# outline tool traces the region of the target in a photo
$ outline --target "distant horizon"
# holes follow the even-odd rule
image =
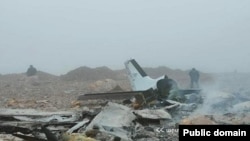
[[[51,73],[40,69],[35,67],[36,66],[34,66],[37,70],[37,71],[46,73],[57,76],[63,75],[67,75],[66,74],[79,68],[86,67],[90,69],[96,69],[104,67],[106,67],[111,70],[114,71],[125,70],[125,66],[124,68],[117,69],[113,69],[107,66],[103,65],[103,66],[92,67],[86,66],[80,66],[72,69],[64,73],[60,73],[56,74],[57,73]],[[215,74],[223,74],[232,73],[247,74],[249,73],[250,75],[250,72],[240,72],[236,71],[222,72],[205,72],[197,69],[200,73]],[[167,69],[169,69],[173,71],[175,71],[179,70],[185,72],[190,71],[191,68],[187,70],[180,69],[176,68],[178,69],[175,69],[165,66],[151,67],[147,66],[147,67],[140,66],[144,69],[157,69],[161,67],[163,67]],[[17,74],[21,74],[26,73],[27,70],[22,71],[24,72],[20,72],[4,73],[0,73],[0,75],[6,75]]]

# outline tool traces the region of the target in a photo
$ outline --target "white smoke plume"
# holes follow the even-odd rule
[[[202,92],[201,94],[203,98],[203,103],[199,106],[195,112],[195,114],[217,114],[234,113],[238,113],[249,112],[250,110],[250,74],[246,73],[238,73],[233,73],[221,74],[217,74],[213,77],[215,77],[215,83],[212,85],[202,86]]]

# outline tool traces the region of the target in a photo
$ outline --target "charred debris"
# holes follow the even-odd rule
[[[183,91],[179,91],[186,97],[186,101],[181,103],[181,102],[165,99],[159,99],[156,91],[150,89],[145,91],[129,92],[111,92],[105,93],[80,95],[76,104],[78,108],[73,110],[48,112],[31,109],[0,109],[0,134],[9,134],[27,141],[72,141],[81,140],[85,141],[104,140],[110,140],[117,141],[122,140],[126,141],[135,140],[142,140],[146,139],[157,140],[169,138],[173,137],[173,138],[177,139],[177,133],[167,134],[162,135],[156,130],[161,127],[174,129],[178,128],[177,124],[183,116],[188,116],[202,101],[200,91],[192,91],[191,93]],[[81,103],[92,103],[92,108],[85,108],[81,109]],[[102,105],[102,108],[95,108],[92,101],[96,101],[96,105]],[[186,93],[190,93],[188,97]]]
[[[9,134],[27,141],[110,141],[155,140],[171,140],[178,141],[178,124],[250,124],[250,116],[245,112],[250,110],[249,101],[240,102],[236,102],[235,95],[223,92],[216,92],[214,99],[215,103],[211,105],[215,111],[218,110],[226,111],[220,115],[196,114],[197,109],[207,103],[206,98],[204,102],[203,92],[199,90],[189,91],[180,90],[180,93],[185,97],[185,101],[174,101],[174,100],[158,98],[157,93],[152,89],[144,91],[130,92],[123,92],[91,94],[80,95],[78,101],[74,102],[77,108],[65,111],[40,111],[32,109],[0,109],[0,134]],[[238,114],[236,119],[236,114],[228,112],[229,109],[239,112],[241,110],[243,114]],[[225,106],[218,106],[221,104]]]

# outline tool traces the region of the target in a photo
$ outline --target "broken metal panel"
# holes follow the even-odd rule
[[[22,121],[26,121],[41,122],[49,122],[53,121],[62,122],[66,122],[75,121],[79,119],[80,117],[79,115],[75,114],[74,114],[70,116],[60,115],[52,115],[52,116],[37,118],[39,117],[33,118],[35,117],[31,118],[26,116],[13,116],[14,118],[19,120]]]
[[[42,139],[30,136],[19,134],[11,134],[14,136],[22,139],[26,141],[48,141],[46,139]]]
[[[120,104],[109,102],[108,102],[106,106],[103,109],[92,121],[88,126],[87,129],[92,129],[93,125],[98,124],[104,125],[105,126],[120,127],[128,125],[130,125],[131,121],[135,119],[136,117],[132,112],[132,110],[128,107],[124,106]]]
[[[92,121],[86,128],[86,130],[90,130],[93,129],[94,126],[98,126],[100,131],[105,132],[106,132],[115,136],[121,137],[121,138],[126,140],[130,140],[129,134],[129,132],[122,128],[125,127],[131,126],[132,122],[136,117],[132,112],[133,111],[129,108],[125,106],[118,104],[110,102],[103,108],[103,109]]]
[[[38,128],[43,125],[47,124],[57,126],[58,128],[54,130],[58,131],[64,128],[64,131],[67,126],[71,126],[76,124],[81,117],[80,113],[71,112],[67,111],[48,112],[40,111],[29,109],[0,109],[1,113],[0,112],[0,117],[1,121],[0,122],[0,127],[4,130],[0,130],[0,133],[9,133],[11,134],[19,132],[28,131],[33,131],[33,130]],[[16,129],[14,130],[6,130],[8,129]],[[23,133],[27,135],[27,132]]]
[[[0,109],[0,116],[35,116],[33,117],[42,116],[46,116],[59,115],[70,116],[76,113],[77,112],[71,111],[59,111],[49,112],[41,111],[33,109]]]
[[[90,120],[86,119],[84,119],[84,120],[78,123],[68,130],[67,133],[71,133],[76,130],[80,128],[88,123],[89,123]]]
[[[163,109],[155,109],[157,110],[153,109],[154,110],[148,109],[144,109],[142,110],[134,110],[133,112],[141,118],[154,119],[160,119],[158,120],[163,119],[172,119],[171,115],[166,111]]]
[[[51,126],[47,128],[53,132],[52,134],[61,132],[61,131],[65,132],[71,127],[77,124],[81,118],[81,113],[77,113],[72,111],[65,111],[47,112],[30,109],[0,109],[0,133],[9,134],[11,134],[15,136],[29,141],[36,140],[43,140],[47,137],[42,137],[44,134],[41,127],[45,126],[43,125]]]

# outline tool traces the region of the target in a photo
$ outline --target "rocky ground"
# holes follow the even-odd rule
[[[102,67],[93,69],[86,67],[81,67],[64,74],[66,75],[57,76],[40,71],[34,76],[28,77],[24,74],[14,74],[0,75],[0,108],[23,109],[29,108],[48,111],[80,109],[90,103],[82,101],[80,105],[76,98],[81,94],[88,93],[108,92],[117,86],[120,86],[123,91],[127,91],[131,90],[130,85],[124,70],[113,71],[106,67]],[[201,77],[200,82],[205,104],[201,105],[191,116],[186,117],[179,121],[179,123],[190,124],[202,123],[213,124],[226,123],[231,124],[244,123],[250,123],[248,114],[250,108],[249,104],[250,92],[249,86],[250,82],[250,75],[248,74],[231,73],[225,74],[213,74],[201,73]],[[177,81],[180,88],[189,88],[189,79],[187,71],[174,70],[164,67],[160,67],[158,68],[145,68],[145,71],[154,78],[166,74],[171,78]],[[19,139],[6,135],[2,135],[0,140],[17,140]],[[237,120],[228,118],[227,113],[233,113],[234,116],[240,115],[241,118]],[[177,133],[175,132],[168,136],[172,140],[177,140]],[[245,116],[240,113],[240,111],[247,113]],[[211,116],[216,117],[218,118],[211,118]]]
[[[71,107],[71,102],[75,100],[80,94],[89,93],[95,93],[106,92],[112,89],[117,86],[120,86],[122,90],[126,91],[130,91],[131,89],[129,82],[126,75],[125,70],[118,70],[114,71],[106,67],[94,68],[94,69],[86,67],[81,67],[64,74],[66,75],[57,76],[40,71],[35,76],[27,77],[24,73],[18,74],[14,74],[0,75],[0,95],[1,99],[0,104],[1,107],[21,108],[56,109],[62,109]],[[161,68],[144,68],[149,75],[154,78],[158,77],[164,74],[168,74],[169,77],[175,79],[178,83],[181,88],[187,88],[189,84],[189,78],[187,72],[178,70],[176,71],[166,68],[159,67]],[[212,83],[213,79],[210,75],[206,74],[201,76],[201,83],[207,84]]]

